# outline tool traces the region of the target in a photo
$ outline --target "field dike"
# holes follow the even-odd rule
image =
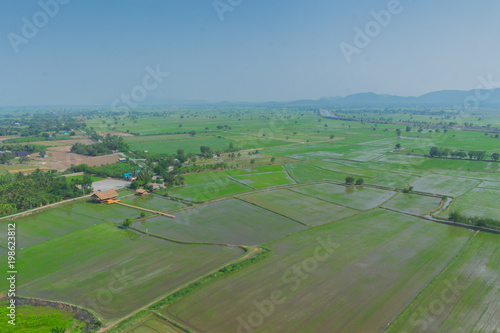
[[[25,298],[15,297],[16,306],[28,305],[40,307],[49,307],[54,308],[60,310],[72,311],[74,313],[73,318],[85,323],[84,332],[94,332],[102,326],[101,322],[89,311],[67,303],[49,301],[40,299],[32,298]],[[0,300],[5,301],[10,300],[5,293],[0,295]]]
[[[122,332],[125,330],[138,323],[151,313],[158,315],[158,311],[164,308],[199,288],[223,276],[239,271],[244,268],[268,257],[273,253],[271,250],[262,246],[246,248],[247,253],[244,258],[244,259],[228,265],[199,278],[176,290],[164,298],[151,304],[146,308],[119,322],[115,325],[106,328],[105,332],[116,333]],[[162,314],[161,318],[166,321],[186,332],[192,332],[192,330],[180,323]]]

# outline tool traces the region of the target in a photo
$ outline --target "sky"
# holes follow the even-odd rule
[[[491,76],[495,82],[500,82],[500,21],[498,17],[500,2],[496,0],[471,1],[467,0],[382,0],[362,1],[306,0],[187,0],[0,0],[0,106],[47,105],[114,105],[129,96],[129,103],[139,102],[145,97],[169,100],[246,101],[287,101],[366,92],[415,96],[433,91],[451,89],[468,90],[477,88],[481,83],[479,78]]]

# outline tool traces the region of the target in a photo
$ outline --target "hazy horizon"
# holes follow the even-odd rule
[[[354,3],[334,3],[324,0],[306,2],[295,0],[273,2],[223,0],[199,2],[190,0],[181,2],[148,0],[144,1],[133,0],[100,2],[95,0],[80,2],[65,0],[18,1],[8,0],[2,3],[0,30],[3,35],[0,59],[0,106],[61,105],[115,105],[138,102],[144,96],[169,100],[206,100],[210,102],[280,102],[355,94],[368,92],[404,96],[417,96],[440,90],[471,90],[485,86],[483,81],[500,82],[500,47],[494,34],[500,27],[500,23],[496,18],[500,3],[490,0],[475,4],[464,1],[362,1]],[[137,96],[126,102],[126,95]]]

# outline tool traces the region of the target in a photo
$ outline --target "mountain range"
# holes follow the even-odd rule
[[[411,96],[407,97],[403,96],[384,94],[378,94],[371,92],[354,94],[343,97],[324,97],[316,100],[310,99],[298,100],[287,102],[262,102],[258,103],[242,102],[211,102],[203,100],[171,100],[154,97],[149,97],[141,104],[144,106],[183,106],[199,106],[203,105],[218,106],[245,106],[256,105],[279,106],[299,106],[322,107],[385,107],[389,108],[400,107],[441,108],[468,109],[480,107],[492,108],[495,107],[500,107],[500,88],[488,90],[484,89],[463,91],[464,90],[445,90],[432,92],[419,96]]]

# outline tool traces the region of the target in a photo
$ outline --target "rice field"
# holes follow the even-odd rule
[[[459,196],[465,193],[480,184],[480,181],[472,179],[463,178],[432,174],[419,179],[412,184],[415,191],[418,191],[437,194],[446,195],[454,197]]]
[[[37,279],[18,288],[18,295],[25,297],[34,297],[72,303],[93,310],[105,319],[120,318],[138,308],[147,304],[156,298],[183,283],[242,255],[242,250],[232,247],[228,247],[196,245],[180,245],[149,237],[123,243],[123,244],[82,261],[56,271],[48,271],[46,275],[39,275]],[[51,248],[46,257],[54,256],[56,252],[60,252],[60,248]],[[90,247],[95,243],[89,243]]]
[[[22,248],[59,236],[78,230],[84,229],[93,225],[105,222],[105,220],[97,217],[79,213],[66,208],[68,206],[61,206],[56,209],[47,209],[22,217],[15,219],[17,231],[17,244],[18,248]],[[5,219],[0,221],[0,225],[3,232],[1,233],[0,238],[2,244],[6,244],[7,226],[10,221]]]
[[[200,202],[250,191],[252,188],[231,179],[215,172],[210,173],[194,174],[184,176],[185,180],[186,186],[177,187],[172,189],[168,189],[167,193],[171,196],[179,197],[193,201]]]
[[[375,178],[371,179],[366,182],[367,184],[380,186],[395,190],[401,190],[407,188],[410,183],[419,178],[419,176],[410,174],[386,173],[380,175]]]
[[[438,197],[433,197],[414,194],[402,193],[397,196],[383,205],[383,207],[402,212],[415,215],[421,215],[426,213],[432,210],[437,208],[440,204],[442,200]]]
[[[232,179],[249,186],[255,189],[259,189],[277,186],[289,185],[294,183],[293,179],[289,177],[285,171],[278,172],[272,172],[260,173],[248,174],[244,175],[232,176]]]
[[[79,262],[84,261],[92,257],[111,250],[112,249],[123,245],[130,241],[138,235],[130,231],[123,230],[119,230],[116,226],[109,223],[103,223],[79,230],[36,244],[27,247],[18,252],[18,268],[21,273],[17,281],[20,287],[42,276],[46,276]],[[37,263],[45,261],[43,266],[36,265]],[[44,260],[49,256],[51,260]]]
[[[265,332],[371,332],[375,329],[382,331],[392,319],[397,317],[403,308],[441,272],[467,242],[472,232],[466,230],[435,224],[401,214],[376,210],[302,232],[268,244],[275,254],[264,261],[209,284],[167,307],[163,312],[199,331],[210,332],[242,332],[255,330]]]
[[[318,225],[327,223],[341,219],[358,213],[358,211],[353,209],[337,205],[292,191],[288,190],[275,190],[277,191],[263,192],[239,197],[246,201],[296,220],[309,225]]]
[[[130,150],[142,151],[146,150],[151,153],[162,154],[176,154],[177,149],[184,149],[186,154],[193,153],[195,154],[200,153],[200,146],[209,146],[213,151],[220,150],[225,150],[229,148],[229,144],[236,142],[222,138],[197,138],[196,137],[186,140],[164,141],[130,143]]]
[[[291,177],[298,183],[326,180],[332,180],[342,182],[346,181],[344,179],[350,175],[348,173],[334,172],[319,168],[312,165],[299,163],[294,163],[286,166],[287,169]]]
[[[163,217],[157,217],[140,222],[136,222],[134,226],[140,230],[147,231],[151,234],[159,235],[171,239],[189,242],[217,243],[237,245],[256,245],[305,229],[306,226],[279,214],[238,199],[228,199],[176,212],[175,219],[171,219]]]
[[[322,184],[299,186],[290,190],[300,193],[319,199],[359,210],[364,210],[371,209],[380,205],[395,195],[395,192],[360,186],[345,186],[327,183]]]
[[[326,159],[321,161],[308,162],[311,164],[320,168],[325,169],[330,171],[341,172],[346,173],[353,176],[367,177],[369,178],[378,176],[380,173],[379,171],[367,168],[355,167],[354,166],[346,167],[345,165],[336,163],[337,162]]]
[[[137,324],[132,325],[122,331],[125,333],[155,333],[159,332],[170,333],[183,333],[186,332],[178,328],[156,315],[149,315]]]
[[[500,295],[500,251],[498,235],[480,232],[476,235],[450,265],[448,269],[444,271],[414,300],[388,329],[387,332],[474,332],[498,332],[498,319],[500,315],[499,301]]]
[[[500,209],[499,206],[500,191],[480,188],[476,188],[469,192],[458,198],[453,208],[454,211],[457,211],[467,216],[475,216],[495,219],[499,219],[499,213]]]

